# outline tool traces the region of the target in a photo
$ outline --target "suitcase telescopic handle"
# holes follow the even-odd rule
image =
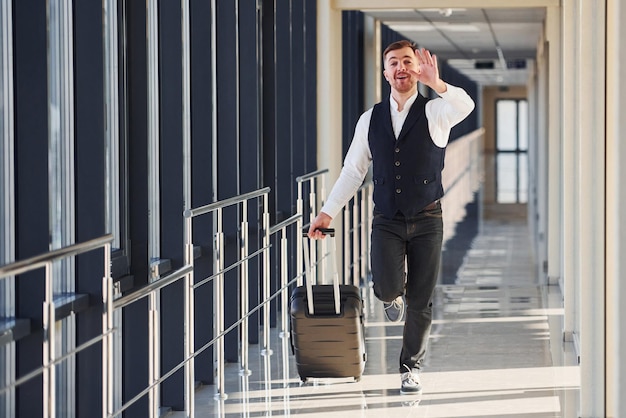
[[[333,228],[318,228],[315,230],[318,230],[324,234],[333,237],[335,236],[335,229]],[[302,235],[303,237],[307,237],[308,236],[309,226],[305,226],[302,231]]]
[[[313,293],[311,271],[311,263],[308,241],[308,231],[309,227],[305,226],[302,231],[304,239],[304,243],[303,247],[305,267],[305,284],[307,292],[308,310],[310,315],[314,315]],[[335,228],[320,228],[319,230],[325,234],[330,235],[333,239],[331,240],[332,246],[330,250],[330,254],[334,268],[333,279],[335,310],[336,314],[340,315],[340,291],[339,280],[334,258],[335,246]]]

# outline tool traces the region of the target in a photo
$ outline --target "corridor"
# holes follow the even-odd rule
[[[214,386],[200,387],[196,393],[196,417],[302,416],[351,417],[522,417],[527,418],[578,417],[579,373],[573,345],[562,341],[562,299],[558,286],[543,286],[538,283],[537,272],[530,246],[528,227],[525,221],[488,220],[479,222],[476,235],[466,252],[454,284],[441,284],[436,291],[434,321],[426,367],[422,375],[423,393],[418,396],[400,395],[396,362],[401,340],[402,326],[384,321],[380,303],[369,289],[363,289],[366,320],[366,341],[368,358],[364,375],[358,383],[341,380],[320,380],[300,384],[288,339],[282,339],[273,328],[272,355],[262,356],[257,345],[250,347],[251,376],[240,377],[238,365],[232,363],[226,367],[225,400],[216,400]],[[184,412],[172,412],[168,417],[183,418]]]

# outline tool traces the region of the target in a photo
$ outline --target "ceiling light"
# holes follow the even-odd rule
[[[437,12],[441,14],[444,14],[444,12],[449,11],[450,14],[446,15],[448,16],[454,12],[463,12],[467,10],[466,8],[444,8],[446,9],[438,8],[422,8],[418,9],[415,9],[424,12]]]
[[[477,26],[470,24],[459,24],[439,23],[433,23],[438,29],[453,32],[478,32],[481,30]]]
[[[403,31],[407,31],[423,32],[435,30],[432,25],[419,24],[409,23],[401,23],[399,24],[393,24],[387,25],[392,29],[399,32]]]

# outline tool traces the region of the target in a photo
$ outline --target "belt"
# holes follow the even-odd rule
[[[437,208],[439,201],[440,200],[435,200],[423,208],[422,208],[420,212],[433,210]],[[398,210],[396,214],[395,216],[394,214],[394,219],[403,220],[407,219],[406,218],[403,213],[399,210]],[[375,209],[375,214],[377,213]]]
[[[432,210],[437,208],[437,204],[439,203],[439,200],[436,200],[431,203],[423,208],[422,211],[427,211]]]

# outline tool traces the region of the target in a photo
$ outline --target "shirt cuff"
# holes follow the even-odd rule
[[[447,99],[451,96],[455,96],[458,91],[459,87],[454,86],[444,82],[447,86],[447,90],[445,92],[441,93],[437,93],[441,98]]]
[[[321,210],[323,212],[330,216],[331,218],[335,219],[338,213],[340,212],[343,207],[343,205],[330,201],[326,201]]]

